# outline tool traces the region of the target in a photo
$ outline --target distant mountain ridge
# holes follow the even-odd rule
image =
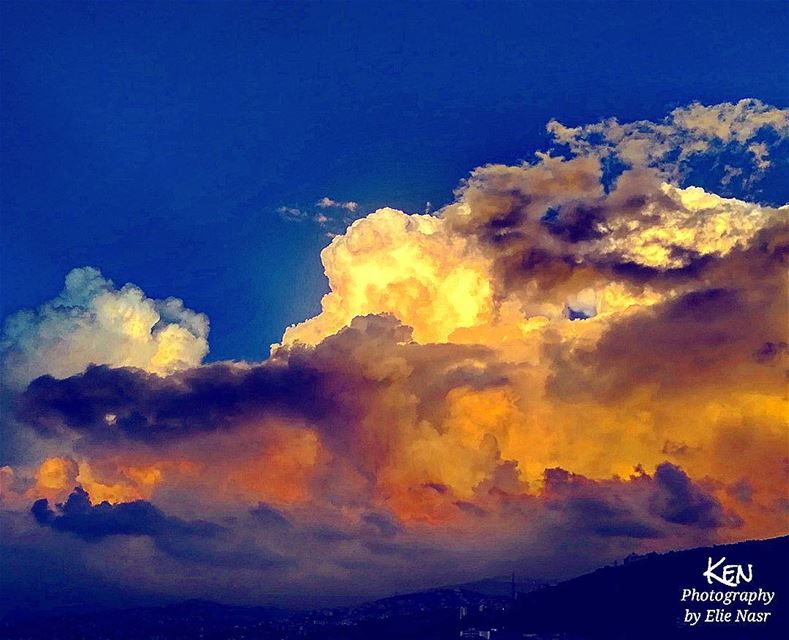
[[[300,612],[268,607],[229,606],[197,600],[171,605],[111,611],[49,615],[7,615],[0,624],[0,638],[19,640],[183,640],[194,637],[209,640],[295,639],[330,640],[416,638],[439,640],[462,637],[522,639],[608,640],[694,638],[766,639],[789,638],[789,536],[774,539],[631,557],[623,564],[605,567],[571,580],[540,588],[538,581],[517,581],[517,600],[511,598],[511,580],[497,578],[391,597],[356,606]],[[735,605],[681,602],[682,589],[702,591],[769,591],[777,594],[770,606],[754,605],[749,609],[771,612],[765,623],[684,623],[685,609],[704,612],[709,608],[737,609]],[[703,574],[711,557],[716,561],[726,556],[726,564],[752,565],[752,581],[735,588],[716,583],[709,585]]]

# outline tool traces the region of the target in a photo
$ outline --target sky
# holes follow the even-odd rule
[[[671,108],[697,100],[709,104],[755,96],[774,106],[787,104],[787,17],[784,3],[650,3],[434,3],[73,3],[3,2],[0,136],[2,141],[2,315],[38,304],[56,294],[67,271],[76,266],[94,265],[118,283],[134,282],[155,298],[176,295],[210,316],[213,329],[209,359],[262,358],[285,327],[315,313],[327,287],[318,255],[326,240],[324,229],[290,224],[276,212],[281,207],[309,207],[323,197],[359,203],[355,218],[385,205],[416,213],[450,203],[455,186],[474,166],[528,158],[546,142],[545,123],[552,118],[573,126],[614,115],[624,120],[662,118]]]
[[[511,572],[550,579],[574,575],[626,555],[787,533],[787,436],[782,359],[786,357],[785,225],[789,195],[789,10],[784,2],[591,3],[6,3],[0,8],[1,278],[0,488],[0,610],[73,605],[113,606],[199,597],[233,603],[324,606]]]

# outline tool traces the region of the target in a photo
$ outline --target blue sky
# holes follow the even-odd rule
[[[322,228],[283,220],[276,210],[280,206],[310,207],[323,196],[359,202],[358,216],[386,204],[414,212],[448,203],[459,180],[473,167],[489,162],[513,162],[544,146],[549,118],[576,125],[614,114],[623,120],[660,118],[674,106],[697,100],[707,104],[753,96],[778,107],[789,105],[787,14],[785,2],[377,3],[4,3],[2,7],[1,121],[2,162],[0,258],[3,315],[53,297],[71,267],[93,264],[118,283],[132,281],[152,297],[178,296],[211,319],[211,359],[263,357],[285,326],[314,314],[326,285],[317,253],[328,241]]]

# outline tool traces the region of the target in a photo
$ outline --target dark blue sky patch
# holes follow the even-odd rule
[[[565,314],[568,319],[572,321],[583,320],[588,319],[593,316],[589,314],[582,310],[577,310],[567,306],[565,309]]]

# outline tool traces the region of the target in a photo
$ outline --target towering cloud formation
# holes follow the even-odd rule
[[[415,337],[421,342],[445,342],[456,328],[481,324],[490,320],[492,309],[492,293],[490,284],[489,261],[462,236],[450,234],[444,219],[426,215],[409,215],[393,209],[381,209],[352,224],[344,235],[336,237],[321,255],[331,291],[322,301],[323,314],[285,331],[284,341],[288,343],[297,341],[314,344],[349,324],[354,317],[374,313],[392,313],[414,329]]]
[[[752,175],[769,173],[772,149],[787,137],[786,112],[749,100],[735,105],[677,108],[663,124],[606,122],[574,129],[548,125],[570,157],[541,154],[531,163],[477,167],[457,190],[455,201],[433,216],[382,209],[356,221],[321,253],[330,287],[319,315],[290,328],[265,362],[198,364],[205,353],[206,320],[173,301],[153,302],[129,285],[118,291],[91,270],[72,271],[64,294],[38,312],[17,316],[6,336],[9,370],[20,384],[41,373],[15,399],[17,421],[47,445],[24,464],[3,470],[7,501],[15,510],[35,504],[33,514],[55,546],[61,535],[93,540],[92,548],[132,550],[169,567],[174,579],[155,588],[173,590],[185,562],[203,562],[216,570],[194,585],[195,595],[214,594],[226,584],[249,584],[252,599],[276,582],[310,598],[322,593],[361,595],[500,572],[525,558],[534,573],[566,574],[629,552],[787,532],[787,437],[782,360],[786,353],[785,222],[788,208],[755,204],[682,183],[690,158],[736,147],[747,157]]]

